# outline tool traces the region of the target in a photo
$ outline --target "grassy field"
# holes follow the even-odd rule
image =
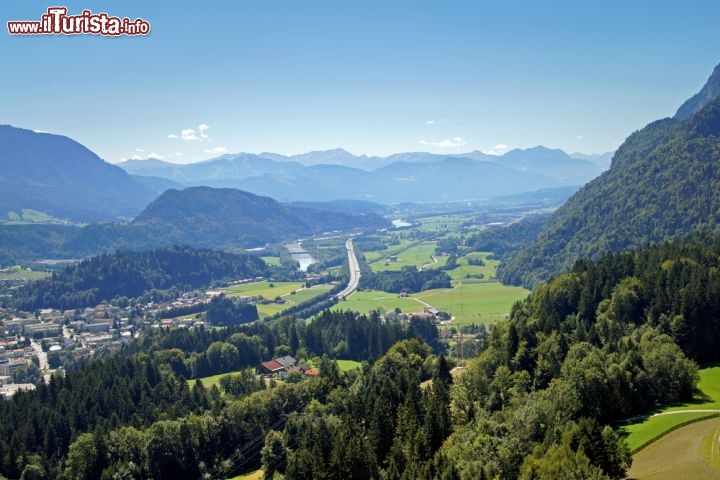
[[[707,417],[712,414],[697,412],[690,412],[686,413],[681,413],[651,417],[641,423],[623,427],[623,431],[628,433],[626,440],[630,449],[632,451],[654,438],[680,424],[694,420]]]
[[[452,289],[442,289],[430,290],[413,295],[417,299],[443,311],[451,312],[455,318],[455,324],[491,324],[503,319],[509,313],[512,306],[516,301],[524,299],[530,292],[522,287],[506,286],[498,282],[468,283],[460,281]]]
[[[264,474],[263,470],[257,470],[257,471],[233,477],[228,480],[260,480],[262,479]]]
[[[334,287],[331,285],[317,285],[310,288],[304,288],[297,290],[295,294],[289,293],[281,296],[285,303],[279,304],[274,303],[264,304],[257,304],[258,312],[260,318],[274,315],[303,302],[327,292]]]
[[[419,268],[425,264],[431,264],[429,268],[438,268],[445,265],[446,257],[436,257],[436,263],[433,263],[433,256],[437,242],[431,241],[427,241],[413,245],[401,252],[397,254],[397,261],[392,261],[386,262],[385,258],[393,253],[391,252],[378,258],[381,259],[370,264],[373,271],[401,270],[405,266],[409,266],[413,265]],[[393,251],[398,251],[401,249],[397,248]]]
[[[66,220],[57,218],[43,212],[32,209],[22,209],[20,213],[14,212],[8,212],[7,217],[7,224],[24,224],[47,223],[61,223],[65,224],[70,223]]]
[[[353,360],[337,360],[338,367],[342,373],[343,372],[354,370],[360,367],[362,362],[358,362]]]
[[[376,291],[362,291],[354,293],[345,301],[340,302],[333,307],[334,310],[352,310],[366,313],[379,307],[386,311],[393,310],[397,307],[404,313],[422,312],[424,307],[428,305],[453,314],[455,318],[455,323],[460,325],[476,323],[490,324],[503,319],[510,310],[515,301],[525,298],[529,292],[525,288],[505,286],[497,282],[486,282],[484,283],[459,283],[454,288],[427,290],[402,299],[398,294]]]
[[[629,478],[637,480],[672,480],[676,479],[695,480],[716,479],[720,478],[720,471],[718,464],[720,457],[720,442],[718,436],[720,432],[720,418],[713,418],[688,425],[670,433],[641,451],[633,457],[633,464],[628,474]]]
[[[494,279],[499,261],[495,260],[489,260],[487,257],[492,254],[487,252],[481,253],[473,252],[459,258],[458,261],[459,267],[456,268],[448,272],[453,279],[464,280],[467,282],[475,279],[467,279],[467,275],[483,275],[483,280],[488,281]],[[486,266],[469,265],[469,259],[475,259],[482,260]]]
[[[431,306],[443,311],[450,312],[455,318],[455,324],[460,325],[473,324],[491,324],[505,318],[514,303],[525,298],[530,292],[522,287],[506,286],[494,280],[498,260],[488,260],[489,252],[473,252],[459,258],[457,268],[447,271],[452,279],[452,288],[430,290],[413,294],[409,297],[403,298],[396,294],[379,291],[360,291],[334,306],[334,310],[352,310],[365,313],[378,308],[388,311],[398,308],[405,313],[422,312],[425,306]],[[387,270],[398,270],[407,265],[419,265],[429,262],[437,242],[425,241],[411,246],[398,255],[398,261],[386,265],[384,260],[372,263],[371,267],[374,271]],[[438,263],[430,266],[436,268],[445,264],[447,257],[437,257]],[[486,264],[482,266],[468,264],[470,259],[481,259]]]
[[[408,297],[402,298],[397,294],[370,290],[372,291],[362,291],[353,293],[347,300],[339,302],[331,309],[335,311],[346,310],[351,310],[365,313],[380,308],[386,311],[394,310],[397,306],[404,313],[422,312],[425,305],[417,299],[413,297]]]
[[[23,268],[19,266],[9,267],[0,269],[0,281],[5,280],[34,280],[43,278],[49,275],[47,272],[39,272]]]
[[[263,257],[259,257],[269,265],[274,266],[278,266],[281,264],[280,259],[280,257],[272,256],[261,256]]]
[[[622,431],[627,434],[626,440],[631,451],[666,431],[686,421],[712,415],[712,412],[690,412],[666,415],[652,416],[632,424],[622,427]],[[690,402],[668,406],[653,413],[688,410],[720,410],[720,366],[702,368],[699,373],[700,377],[694,399]]]
[[[221,290],[229,296],[262,296],[269,299],[289,294],[293,291],[296,291],[305,285],[301,282],[273,282],[264,281],[234,285]]]
[[[379,259],[384,258],[391,255],[395,255],[411,246],[414,242],[407,240],[400,240],[399,244],[395,245],[391,245],[387,248],[382,250],[370,251],[362,251],[362,253],[365,257],[367,262],[373,262]]]
[[[285,303],[257,304],[258,311],[260,318],[274,315],[298,304],[327,292],[332,289],[332,285],[317,285],[310,288],[304,288],[304,283],[300,282],[276,282],[272,283],[265,281],[245,284],[235,285],[221,290],[229,296],[261,296],[269,300],[273,300],[277,297],[281,297]]]
[[[187,381],[189,388],[193,388],[197,380],[201,381],[205,389],[209,389],[216,384],[219,388],[219,382],[222,377],[229,375],[240,373],[240,371],[234,371],[201,378],[199,379],[191,379]]]
[[[419,218],[414,221],[420,224],[417,230],[427,232],[437,232],[441,233],[450,231],[455,232],[462,223],[472,220],[475,215],[466,215],[459,214],[455,215],[446,215],[430,217]]]

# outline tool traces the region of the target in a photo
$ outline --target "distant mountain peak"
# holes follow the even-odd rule
[[[325,150],[326,153],[340,153],[345,154],[352,155],[351,153],[344,149],[340,147],[337,147],[337,148]]]
[[[565,155],[568,155],[563,150],[556,148],[552,148],[541,145],[536,145],[538,146],[531,147],[524,149],[520,148],[514,150],[518,151],[526,152],[530,153],[549,152],[559,153],[560,152]]]
[[[674,118],[680,120],[684,120],[689,118],[717,98],[720,97],[720,64],[718,64],[701,90],[695,95],[682,104],[677,111]]]

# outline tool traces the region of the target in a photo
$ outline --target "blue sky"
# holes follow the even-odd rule
[[[79,141],[110,162],[150,155],[180,164],[225,153],[272,151],[287,154],[342,147],[356,154],[383,155],[405,151],[457,152],[531,147],[540,144],[572,152],[597,153],[613,150],[633,131],[658,118],[672,115],[681,102],[699,90],[720,59],[720,1],[583,1],[314,1],[294,0],[171,2],[89,0],[45,3],[34,0],[2,0],[0,123],[66,135]],[[38,20],[48,7],[60,4],[76,15],[84,9],[120,17],[143,18],[151,24],[151,35],[115,38],[89,35],[13,36],[6,32],[5,21]]]

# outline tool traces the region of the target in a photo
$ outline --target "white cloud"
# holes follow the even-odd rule
[[[454,138],[442,140],[437,142],[428,142],[424,140],[420,140],[420,144],[425,146],[429,146],[441,148],[455,148],[462,147],[466,145],[466,143],[462,137],[452,137]]]
[[[502,155],[507,152],[508,148],[510,147],[504,144],[497,144],[492,148],[488,150],[483,151],[483,153],[490,155]]]
[[[204,149],[204,152],[208,154],[217,155],[221,155],[227,153],[228,149],[225,147],[214,147],[216,148],[208,149]]]
[[[200,137],[203,139],[208,139],[207,131],[210,127],[206,124],[200,124],[198,127]]]
[[[43,130],[32,130],[36,133],[42,134],[46,134],[50,132]]]
[[[181,157],[184,155],[180,152],[175,152],[175,156],[180,157]]]
[[[575,138],[579,140],[582,140],[584,137],[581,135],[576,135],[576,137]]]
[[[208,130],[211,128],[206,124],[202,123],[196,128],[190,128],[182,129],[179,135],[174,133],[167,135],[167,138],[174,139],[179,138],[184,141],[212,141],[208,134]]]
[[[427,120],[425,123],[430,126],[440,124],[447,124],[447,119],[445,118],[444,118],[437,120],[433,119]]]
[[[195,133],[194,129],[183,129],[181,132],[180,138],[184,141],[194,141],[198,140],[198,138],[195,134]]]
[[[148,155],[147,158],[150,159],[162,160],[164,157],[161,155],[157,153],[153,152]]]
[[[143,158],[139,155],[132,155],[134,156],[130,157],[130,160],[142,160]]]

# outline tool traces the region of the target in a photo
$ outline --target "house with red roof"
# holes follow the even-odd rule
[[[272,358],[272,360],[265,362],[261,363],[259,369],[259,373],[266,375],[278,375],[284,377],[287,373],[286,367],[276,360]]]

